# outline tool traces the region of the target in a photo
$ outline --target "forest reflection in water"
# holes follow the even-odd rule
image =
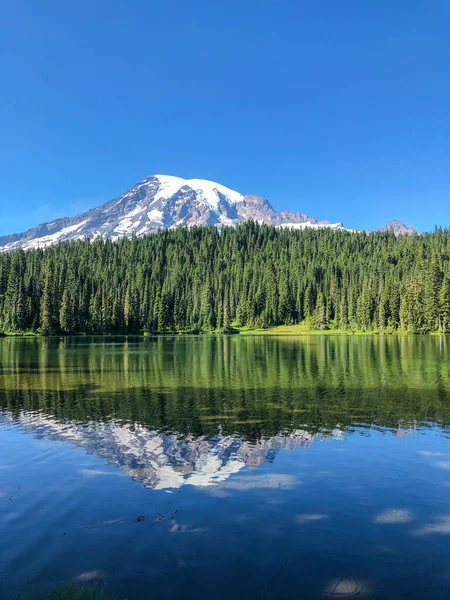
[[[218,337],[13,339],[6,338],[0,342],[0,406],[13,412],[21,409],[37,411],[62,420],[95,421],[116,420],[144,425],[152,429],[196,436],[213,435],[219,424],[224,432],[255,439],[298,427],[314,433],[323,429],[345,428],[355,424],[377,425],[395,428],[404,423],[434,421],[445,427],[449,422],[450,386],[450,341],[447,337],[411,336],[323,336],[275,338],[271,337]]]

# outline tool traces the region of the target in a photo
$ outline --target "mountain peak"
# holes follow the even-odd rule
[[[412,235],[418,232],[411,226],[404,225],[403,223],[398,220],[392,220],[387,223],[387,225],[378,231],[392,231],[396,235]]]
[[[156,175],[152,177],[159,182],[159,188],[155,197],[155,201],[159,199],[167,199],[178,193],[182,188],[186,187],[192,189],[198,194],[199,200],[204,202],[214,209],[218,208],[220,201],[220,195],[224,196],[232,204],[242,201],[244,197],[243,195],[222,185],[212,181],[201,179],[184,179],[179,177],[166,175]]]

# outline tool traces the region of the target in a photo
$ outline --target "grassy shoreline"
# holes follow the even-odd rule
[[[98,333],[81,333],[45,335],[38,332],[0,332],[0,339],[10,337],[26,338],[67,337],[104,336],[106,337],[123,336],[138,336],[147,337],[170,336],[180,336],[193,335],[197,336],[218,335],[234,335],[249,336],[253,335],[280,336],[314,336],[323,335],[328,336],[337,335],[341,336],[384,335],[414,335],[413,333],[401,330],[356,330],[338,329],[316,330],[309,329],[303,324],[298,324],[294,325],[280,325],[264,329],[260,328],[235,327],[233,332],[228,333],[219,330],[213,331],[196,332],[190,331],[158,333],[145,332],[141,331],[136,332]],[[448,333],[438,332],[422,333],[422,335],[448,335]]]

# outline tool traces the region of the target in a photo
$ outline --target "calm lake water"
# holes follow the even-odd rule
[[[0,339],[0,598],[27,598],[65,582],[77,582],[103,590],[109,598],[229,599],[234,598],[340,598],[359,595],[371,598],[450,598],[450,339],[437,337],[320,336],[292,337],[235,337]]]

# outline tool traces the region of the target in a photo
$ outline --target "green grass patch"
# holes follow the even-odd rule
[[[319,330],[312,330],[303,324],[297,324],[293,325],[283,325],[271,327],[266,329],[256,328],[255,329],[245,328],[240,329],[240,334],[243,335],[372,335],[378,333],[374,331],[361,331],[337,329]]]

